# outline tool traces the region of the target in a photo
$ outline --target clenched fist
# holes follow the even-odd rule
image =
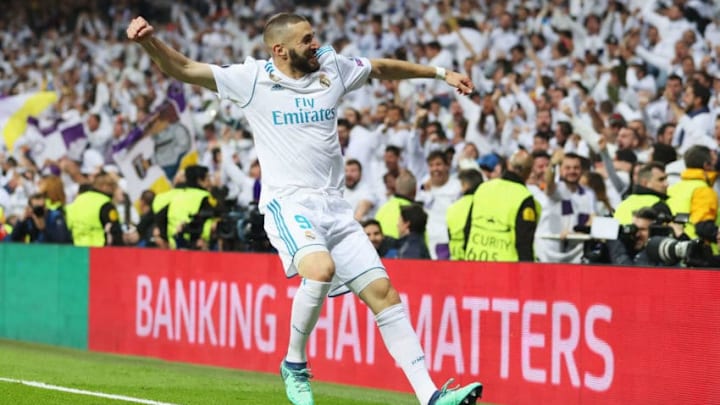
[[[126,31],[127,33],[128,39],[138,42],[141,42],[151,37],[154,32],[153,26],[148,23],[143,17],[135,17],[130,23]]]

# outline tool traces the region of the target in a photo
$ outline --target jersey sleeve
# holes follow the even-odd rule
[[[210,65],[214,76],[218,93],[221,99],[226,99],[234,102],[238,104],[242,107],[246,106],[251,100],[254,93],[258,75],[258,67],[253,58],[247,58],[244,63],[220,66],[216,65]]]
[[[371,65],[369,59],[361,57],[348,57],[337,54],[331,46],[324,46],[317,51],[318,57],[333,58],[344,86],[347,92],[361,88],[367,81],[371,71]]]

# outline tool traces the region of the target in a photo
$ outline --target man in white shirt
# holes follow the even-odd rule
[[[462,194],[461,182],[455,176],[450,174],[450,160],[445,152],[438,150],[430,153],[426,160],[429,171],[429,178],[421,186],[421,190],[417,193],[416,200],[423,203],[423,207],[428,214],[428,221],[426,227],[429,251],[432,259],[449,259],[449,249],[448,245],[449,239],[446,217],[447,210]]]
[[[482,384],[473,383],[458,389],[437,389],[425,365],[423,350],[396,291],[391,284],[377,253],[353,215],[350,205],[342,199],[344,184],[343,160],[336,130],[338,103],[344,94],[360,87],[370,79],[438,78],[468,95],[474,87],[467,76],[454,72],[397,60],[383,59],[349,58],[339,55],[329,46],[320,48],[312,26],[303,16],[282,12],[268,19],[263,35],[265,45],[273,57],[265,62],[248,57],[243,64],[220,66],[196,62],[174,50],[153,35],[155,29],[142,17],[133,19],[127,29],[128,38],[138,42],[164,73],[183,81],[201,85],[238,104],[243,108],[255,137],[257,154],[264,175],[259,207],[266,214],[265,229],[272,244],[278,251],[288,277],[299,274],[304,278],[294,298],[291,314],[290,341],[287,354],[280,367],[288,398],[294,405],[314,405],[306,352],[307,341],[318,319],[326,296],[351,290],[361,298],[375,314],[380,333],[390,353],[403,370],[421,404],[436,405],[474,403],[481,393]]]
[[[579,185],[579,181],[582,173],[580,155],[568,154],[560,159],[560,155],[555,155],[546,173],[545,179],[547,184],[545,191],[548,198],[542,209],[535,237],[535,251],[539,261],[546,262],[580,263],[583,252],[583,242],[568,238],[577,225],[586,225],[595,208],[595,197],[592,191]],[[560,162],[559,177],[557,181],[553,167]]]
[[[709,147],[714,147],[713,131],[714,129],[714,121],[709,109],[708,104],[710,97],[710,90],[698,83],[690,83],[685,89],[683,95],[684,109],[680,107],[677,103],[671,103],[671,107],[679,120],[674,136],[673,145],[677,147],[679,154],[684,154],[687,149],[694,145],[703,145]]]
[[[345,191],[343,197],[351,206],[353,210],[355,218],[359,223],[369,218],[373,218],[378,205],[378,200],[372,188],[367,181],[363,179],[363,172],[361,163],[355,159],[348,159],[345,163]]]

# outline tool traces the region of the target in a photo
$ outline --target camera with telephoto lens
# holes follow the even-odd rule
[[[665,265],[672,266],[679,264],[683,264],[688,267],[711,267],[710,261],[712,257],[712,251],[709,245],[705,244],[702,240],[698,239],[686,241],[680,241],[670,237],[654,236],[649,239],[646,249],[649,258],[654,261],[664,263]]]

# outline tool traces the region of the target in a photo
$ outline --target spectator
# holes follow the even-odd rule
[[[694,145],[698,145],[713,146],[713,137],[714,123],[708,107],[710,96],[710,90],[706,87],[694,82],[687,85],[683,94],[684,109],[676,102],[670,104],[674,112],[679,119],[678,125],[674,133],[673,145],[677,147],[680,154],[685,153],[688,149]]]
[[[430,153],[427,159],[427,163],[429,170],[429,179],[421,185],[421,189],[417,195],[417,201],[423,204],[428,216],[427,226],[428,246],[431,258],[436,259],[448,259],[450,255],[448,247],[448,230],[445,219],[448,208],[461,196],[461,184],[457,177],[450,174],[450,160],[444,152],[438,150]]]
[[[586,226],[595,208],[595,197],[592,191],[583,187],[579,183],[582,172],[582,159],[579,155],[569,154],[565,155],[557,154],[553,158],[545,176],[546,185],[547,204],[542,207],[540,218],[537,227],[538,232],[535,238],[535,248],[539,261],[550,262],[580,263],[583,251],[583,242],[568,238],[577,226]],[[557,180],[554,167],[559,164],[560,166]]]
[[[417,204],[411,204],[400,208],[400,218],[397,225],[398,233],[400,237],[398,240],[398,258],[409,259],[431,259],[430,254],[426,245],[424,235],[428,217],[421,205]]]
[[[361,224],[370,241],[374,246],[380,257],[385,258],[397,258],[397,239],[384,235],[381,225],[376,219],[369,219],[362,222]]]
[[[343,197],[353,208],[355,219],[360,222],[372,217],[377,206],[377,199],[373,191],[368,182],[363,180],[363,174],[362,167],[359,161],[355,159],[348,159],[345,164],[345,191]]]

